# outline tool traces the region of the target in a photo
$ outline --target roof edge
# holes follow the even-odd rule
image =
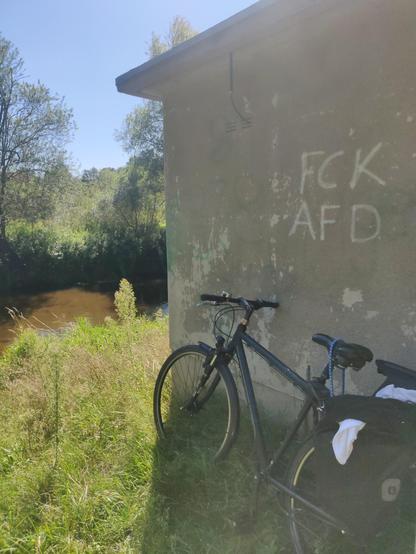
[[[118,92],[134,95],[156,100],[160,100],[161,96],[154,93],[154,91],[146,90],[146,85],[145,78],[154,72],[159,71],[168,65],[187,53],[193,48],[197,46],[216,35],[225,31],[232,26],[242,22],[272,5],[277,3],[278,0],[259,0],[259,1],[245,9],[213,26],[162,54],[153,58],[142,64],[118,76],[115,81]],[[142,78],[142,83],[136,82]]]

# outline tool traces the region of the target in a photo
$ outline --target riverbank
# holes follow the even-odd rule
[[[130,296],[121,305],[121,322],[109,318],[104,325],[94,326],[82,320],[63,336],[43,336],[27,330],[7,349],[0,362],[0,550],[6,552],[115,553],[176,554],[217,552],[226,553],[274,553],[280,540],[276,512],[264,513],[256,530],[249,538],[236,532],[232,520],[244,507],[248,497],[252,475],[251,449],[240,448],[225,464],[215,467],[202,459],[192,459],[180,452],[166,453],[157,442],[152,419],[152,393],[155,375],[168,352],[168,327],[166,317],[136,318]]]
[[[107,318],[105,324],[95,326],[85,320],[78,321],[67,333],[42,335],[30,329],[23,332],[0,359],[0,552],[83,554],[107,553],[144,554],[272,554],[292,552],[287,535],[287,521],[279,509],[276,497],[270,490],[262,489],[258,509],[259,517],[253,526],[247,524],[247,511],[252,505],[254,469],[252,435],[247,418],[243,416],[241,432],[236,445],[225,462],[214,464],[196,449],[168,449],[156,437],[152,414],[152,397],[154,382],[160,366],[168,353],[168,320],[165,316],[137,317],[134,294],[125,281],[122,294],[117,294],[114,318]],[[388,543],[383,535],[370,553],[399,552],[395,541]],[[265,434],[268,441],[279,429],[274,422]]]
[[[22,319],[10,317],[10,313],[22,314],[25,319],[25,324],[34,328],[43,333],[67,330],[77,319],[82,317],[87,319],[93,324],[101,325],[107,316],[114,317],[114,293],[117,288],[116,283],[98,283],[93,286],[80,286],[49,291],[37,291],[9,296],[0,296],[0,355],[4,348],[14,340]],[[134,284],[134,289],[137,300],[137,306],[140,314],[151,314],[167,301],[167,280],[159,279]]]
[[[121,312],[121,323],[109,318],[104,325],[94,326],[84,320],[79,322],[64,336],[42,336],[31,330],[24,331],[6,351],[0,362],[0,532],[0,550],[9,552],[91,552],[130,551],[132,529],[142,509],[139,495],[147,493],[143,487],[151,460],[147,452],[151,450],[150,442],[139,440],[143,430],[141,419],[150,407],[139,402],[143,389],[151,386],[147,378],[168,351],[166,318],[148,319],[134,317],[127,302]]]

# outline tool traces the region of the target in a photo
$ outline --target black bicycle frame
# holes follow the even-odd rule
[[[259,468],[260,472],[264,472],[269,463],[267,456],[264,438],[258,412],[258,408],[251,377],[244,348],[244,344],[266,361],[271,368],[275,370],[281,375],[302,391],[306,398],[305,402],[298,417],[289,432],[288,436],[284,442],[288,444],[296,433],[314,403],[314,399],[310,391],[310,386],[307,381],[296,373],[244,331],[237,332],[232,347],[235,349],[240,367],[241,375],[253,428],[255,445],[256,450],[258,457]],[[281,446],[277,454],[273,458],[274,462],[281,456],[286,448],[282,449]]]
[[[329,524],[349,534],[348,528],[341,522],[322,509],[303,497],[296,491],[288,487],[282,482],[272,477],[270,473],[275,463],[279,460],[286,450],[313,407],[319,408],[317,399],[313,392],[310,382],[304,379],[245,332],[245,324],[240,324],[227,350],[231,353],[236,353],[238,360],[245,393],[253,429],[258,477],[265,480],[277,490],[286,494],[300,502]],[[298,416],[293,424],[289,429],[283,442],[271,458],[268,458],[254,390],[245,351],[244,344],[267,362],[269,366],[299,389],[305,396],[305,400]]]

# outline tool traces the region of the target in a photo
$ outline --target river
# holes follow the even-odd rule
[[[8,297],[0,297],[0,352],[15,339],[19,324],[30,325],[42,332],[64,329],[77,318],[85,317],[95,324],[99,324],[103,322],[106,316],[114,316],[114,290],[100,290],[82,287],[73,287],[68,289],[32,294],[21,294]],[[140,292],[138,300],[139,312],[151,312],[166,301],[166,283],[162,281],[156,281],[144,284],[137,287]],[[12,309],[16,312],[23,315],[24,319],[20,318],[12,318],[8,313],[8,309]]]

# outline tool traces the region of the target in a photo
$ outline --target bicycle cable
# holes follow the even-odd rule
[[[330,383],[330,393],[331,397],[335,397],[334,386],[334,379],[333,375],[334,369],[334,353],[337,343],[342,339],[336,338],[331,342],[328,352],[328,371]],[[345,370],[343,371],[342,388],[342,395],[345,391]]]
[[[245,311],[242,308],[231,305],[227,305],[220,309],[216,314],[214,318],[213,325],[213,333],[215,337],[217,331],[226,338],[227,341],[231,340],[232,336],[232,331],[235,324],[236,314],[237,311]],[[220,326],[219,322],[221,318],[222,318],[230,313],[232,313],[232,320],[231,324],[227,330]]]

